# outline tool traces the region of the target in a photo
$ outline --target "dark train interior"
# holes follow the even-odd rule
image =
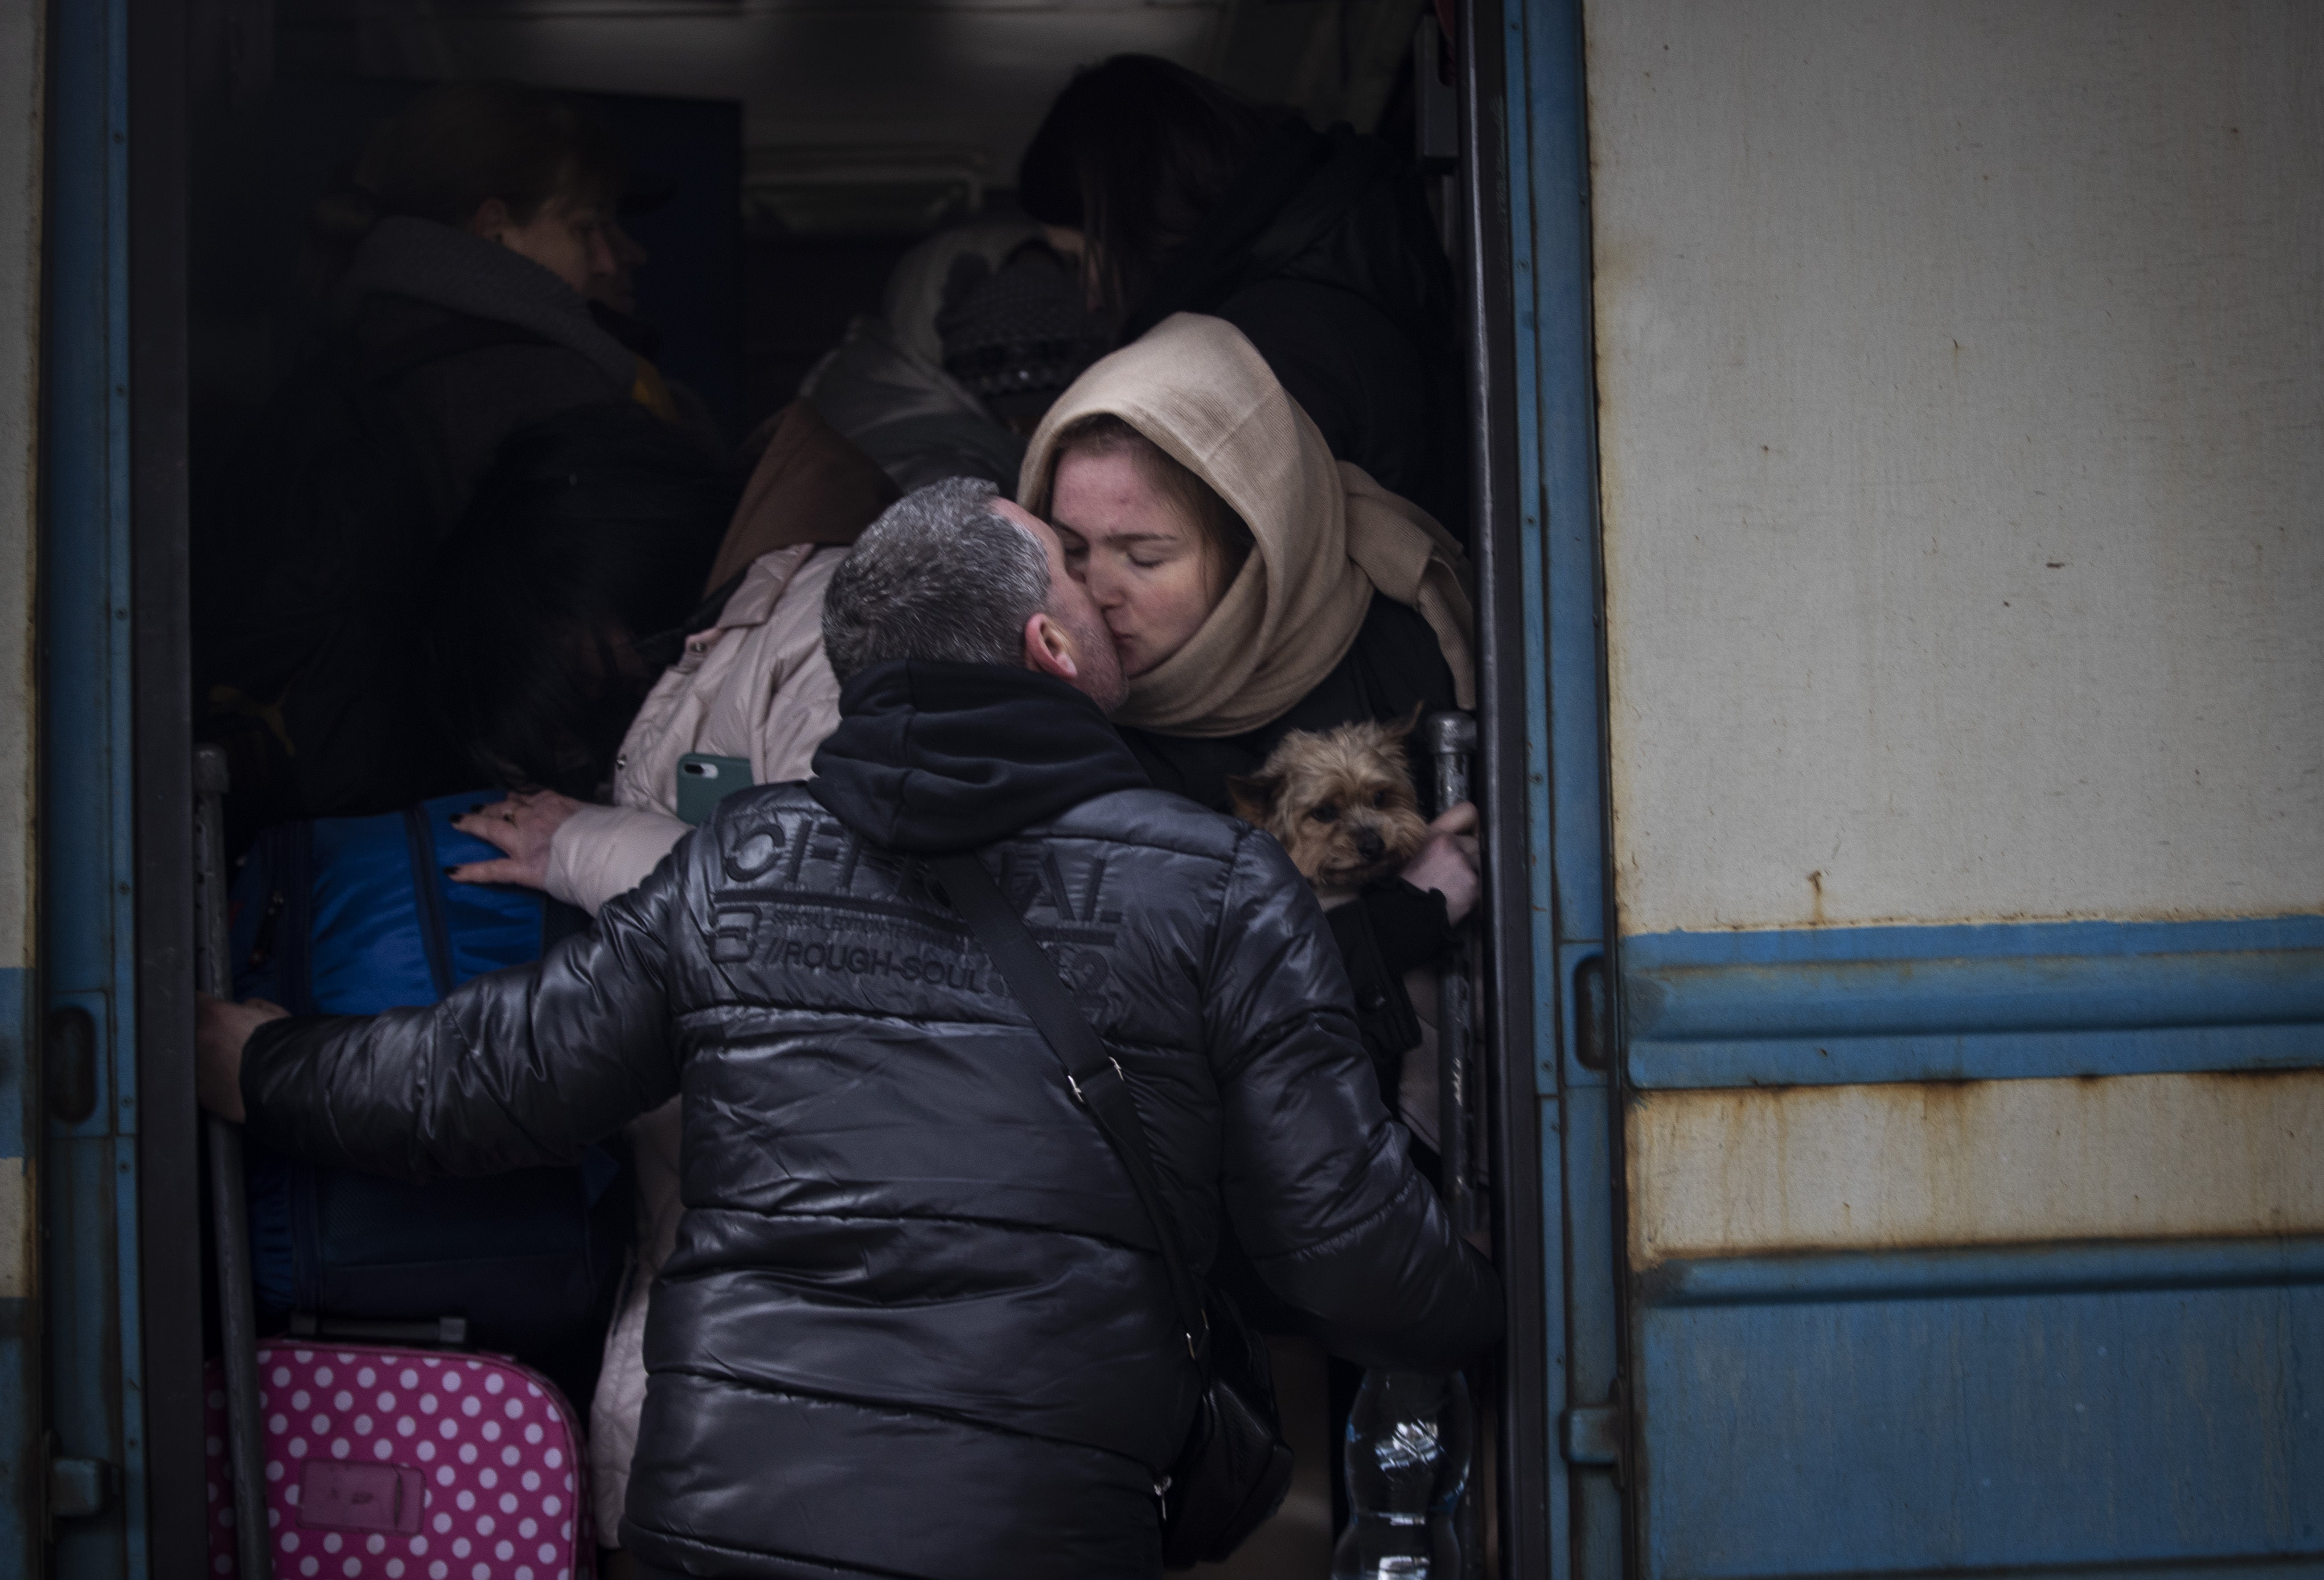
[[[640,179],[621,222],[646,254],[636,273],[637,315],[660,331],[663,370],[698,394],[729,439],[737,440],[796,394],[801,379],[858,314],[878,311],[892,264],[918,240],[948,225],[1013,217],[1017,162],[1043,113],[1076,67],[1119,52],[1151,52],[1194,68],[1255,99],[1295,105],[1319,128],[1343,120],[1412,152],[1419,125],[1414,72],[1418,0],[1210,0],[1180,4],[869,0],[712,5],[530,0],[221,0],[198,44],[218,66],[198,73],[192,158],[190,364],[197,469],[296,362],[314,303],[303,247],[309,208],[348,171],[370,127],[429,83],[463,79],[508,79],[578,97],[614,135]]]
[[[939,230],[977,221],[1028,223],[1015,199],[1019,158],[1051,102],[1078,68],[1121,52],[1152,53],[1196,69],[1254,102],[1292,106],[1319,130],[1344,122],[1418,164],[1456,276],[1462,276],[1458,68],[1450,0],[214,0],[193,10],[188,160],[188,457],[194,487],[237,448],[271,396],[317,346],[327,287],[309,229],[317,201],[347,180],[370,130],[431,84],[465,80],[512,80],[576,99],[619,145],[632,177],[618,221],[628,243],[625,310],[652,328],[659,367],[732,451],[789,402],[859,316],[881,314],[898,261]],[[1282,1379],[1286,1428],[1305,1464],[1285,1513],[1219,1574],[1323,1575],[1332,1538],[1323,1381],[1293,1370]],[[1478,1574],[1498,1569],[1508,1451],[1496,1441],[1489,1387],[1474,1474]],[[1473,367],[1486,342],[1472,314],[1463,353]]]

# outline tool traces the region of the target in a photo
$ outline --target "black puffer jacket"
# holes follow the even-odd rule
[[[1352,1028],[1345,976],[1315,904],[1270,838],[1154,789],[1089,701],[1046,677],[982,667],[892,664],[854,678],[813,782],[733,797],[645,882],[539,966],[476,980],[436,1008],[361,1021],[272,1022],[251,1040],[242,1079],[254,1136],[276,1148],[410,1175],[484,1171],[563,1158],[676,1091],[684,1094],[684,1222],[647,1327],[650,1382],[622,1538],[650,1568],[705,1575],[885,1575],[971,1579],[1152,1575],[1159,1566],[1154,1478],[1179,1452],[1199,1381],[1176,1329],[1156,1240],[1118,1163],[1022,1011],[910,855],[992,845],[987,857],[1129,1074],[1186,1243],[1207,1262],[1225,1210],[1262,1276],[1286,1300],[1331,1320],[1356,1358],[1422,1369],[1451,1366],[1493,1340],[1500,1325],[1496,1278],[1455,1235],[1379,1104]]]
[[[1361,466],[1377,482],[1427,509],[1454,536],[1466,541],[1466,420],[1449,268],[1414,171],[1379,139],[1358,135],[1343,124],[1323,134],[1295,119],[1272,130],[1194,238],[1172,258],[1141,300],[1132,305],[1119,338],[1125,345],[1177,311],[1224,318],[1242,331],[1322,433],[1335,457]]]

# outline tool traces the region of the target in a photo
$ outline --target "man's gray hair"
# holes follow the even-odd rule
[[[829,664],[843,682],[862,670],[890,660],[943,661],[1022,667],[1025,624],[1047,604],[1051,588],[1047,556],[1024,528],[995,513],[996,486],[982,479],[952,478],[918,489],[893,504],[865,530],[827,586],[823,612],[824,642]]]

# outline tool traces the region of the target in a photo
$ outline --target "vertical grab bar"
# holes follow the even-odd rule
[[[1441,1195],[1456,1228],[1464,1234],[1482,1232],[1489,1225],[1490,1180],[1483,1164],[1473,1029],[1472,953],[1464,937],[1443,958],[1439,975],[1438,1056]],[[1434,808],[1438,816],[1471,798],[1470,763],[1480,740],[1477,724],[1469,714],[1449,711],[1428,716],[1421,729],[1434,770]],[[1480,1580],[1483,1573],[1482,1499],[1474,1481],[1482,1472],[1474,1437],[1464,1448],[1470,1461],[1470,1481],[1453,1514],[1462,1558],[1461,1580]]]
[[[1440,969],[1438,1031],[1439,1129],[1442,1197],[1461,1232],[1476,1234],[1487,1228],[1489,1191],[1479,1142],[1481,1128],[1477,1109],[1471,949],[1465,939],[1446,955]],[[1470,798],[1470,762],[1479,742],[1476,721],[1465,713],[1443,712],[1429,716],[1423,725],[1424,740],[1434,767],[1434,808],[1438,815]]]
[[[252,1273],[240,1128],[213,1114],[205,1116],[214,1221],[228,1428],[227,1440],[241,1580],[272,1580]],[[229,778],[225,753],[214,745],[196,748],[194,762],[198,985],[204,993],[217,999],[232,998],[223,806]]]

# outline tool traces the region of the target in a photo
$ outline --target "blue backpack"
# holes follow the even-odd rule
[[[250,1146],[246,1168],[256,1299],[261,1310],[375,1321],[466,1317],[473,1343],[516,1353],[589,1345],[607,1317],[633,1224],[624,1171],[613,1155],[595,1148],[582,1164],[417,1185],[315,1165]],[[500,854],[451,827],[450,818],[488,796],[464,792],[387,815],[289,823],[264,831],[236,876],[231,896],[235,994],[271,1000],[297,1014],[371,1014],[391,1008],[432,1004],[472,976],[535,960],[557,938],[586,927],[586,916],[529,891],[455,883],[443,869]]]

